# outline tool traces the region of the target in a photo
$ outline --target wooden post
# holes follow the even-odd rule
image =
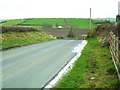
[[[115,50],[115,56],[118,67],[119,67],[119,53],[118,55],[119,51],[119,41],[118,43],[119,40],[117,36],[115,40],[116,41]]]
[[[116,44],[115,35],[113,35],[114,39],[113,37],[114,43],[114,48],[113,46],[114,52],[114,56],[116,56]]]
[[[116,56],[118,64],[119,69],[120,69],[120,56],[119,53],[120,55],[119,51],[120,53],[119,48],[119,43],[120,45],[119,41],[119,37],[116,38],[117,43],[116,43],[117,55]],[[119,70],[119,71],[120,71],[120,70]]]

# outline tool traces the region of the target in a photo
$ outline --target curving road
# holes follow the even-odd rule
[[[56,41],[51,41],[42,43],[25,46],[18,48],[5,51],[2,52],[2,88],[41,88],[52,78],[60,71],[62,67],[64,67],[71,58],[76,54],[71,51],[74,49],[75,45],[76,46],[82,42],[83,41],[77,40],[54,40]]]

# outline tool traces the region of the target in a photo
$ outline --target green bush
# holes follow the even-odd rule
[[[2,29],[1,28],[0,30],[2,30],[2,34],[3,33],[12,32],[29,32],[40,31],[37,29],[25,27],[2,27]]]

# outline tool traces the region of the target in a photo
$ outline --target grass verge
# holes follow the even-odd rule
[[[36,43],[41,42],[52,40],[54,39],[52,38],[48,35],[46,33],[40,32],[8,32],[6,33],[0,34],[0,37],[2,37],[2,49],[4,49],[2,50],[11,48],[15,47],[19,47],[25,45]]]
[[[101,47],[99,41],[94,37],[90,38],[88,38],[88,43],[85,48],[82,52],[82,54],[80,58],[76,61],[74,66],[72,70],[67,74],[63,77],[63,79],[59,81],[57,85],[54,87],[55,89],[58,88],[118,88],[120,86],[120,82],[119,84],[118,79],[116,71],[114,65],[112,61],[111,55],[109,51],[108,47]]]

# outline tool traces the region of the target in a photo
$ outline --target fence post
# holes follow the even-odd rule
[[[119,37],[116,38],[117,41],[116,49],[117,49],[117,61],[118,61],[118,67],[119,67],[119,69],[120,69],[120,51],[119,51],[119,44],[120,44],[120,42],[119,42]],[[120,70],[119,71],[120,71]]]
[[[113,33],[113,51],[115,57],[116,55],[116,44],[115,35]]]
[[[115,47],[116,51],[115,53],[117,54],[115,55],[118,67],[119,67],[119,39],[120,38],[116,37],[116,43]]]

